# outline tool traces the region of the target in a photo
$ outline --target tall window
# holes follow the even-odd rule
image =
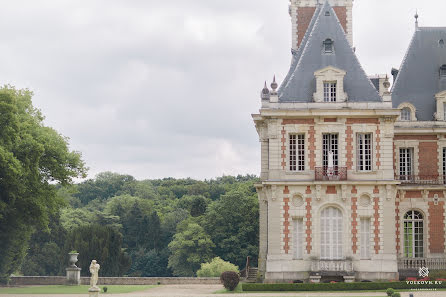
[[[413,148],[400,148],[399,153],[399,170],[400,180],[411,180],[413,177]]]
[[[338,166],[338,134],[323,134],[323,166],[325,169],[329,166],[328,161],[329,161],[329,157],[328,157],[330,150],[333,154],[333,165],[336,169]]]
[[[324,102],[336,102],[336,89],[337,85],[336,82],[324,82]]]
[[[323,43],[324,48],[324,52],[327,53],[332,53],[333,51],[333,41],[330,39],[326,39]]]
[[[342,227],[343,221],[342,214],[340,210],[333,207],[329,207],[322,210],[321,215],[321,259],[342,259],[342,247],[343,239],[342,241],[343,225]]]
[[[290,170],[293,171],[304,171],[305,169],[305,135],[303,134],[294,134],[289,136],[290,142],[290,147],[289,145],[290,151],[289,156],[290,166]]]
[[[404,121],[410,121],[411,119],[411,112],[410,108],[406,107],[402,109],[401,114],[401,120]]]
[[[440,69],[440,76],[442,77],[446,77],[446,64],[445,64],[441,66]]]
[[[357,135],[357,170],[360,171],[371,171],[372,169],[372,134],[370,133],[365,134],[359,133]]]
[[[404,219],[404,256],[407,258],[414,258],[423,257],[423,217],[421,213],[417,211],[411,210],[405,214]]]
[[[370,218],[361,218],[360,223],[361,232],[360,233],[360,245],[361,243],[360,249],[360,253],[361,259],[370,259]]]
[[[446,184],[446,148],[443,148],[443,183]]]
[[[304,240],[303,223],[303,219],[296,219],[298,220],[293,220],[293,225],[294,237],[293,248],[294,246],[293,255],[294,259],[302,259],[303,257],[303,244]]]

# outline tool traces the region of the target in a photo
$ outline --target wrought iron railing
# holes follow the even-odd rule
[[[446,258],[401,258],[399,259],[398,260],[398,269],[417,269],[417,270],[422,267],[426,267],[430,270],[445,270],[446,268]]]
[[[441,176],[437,175],[395,175],[395,180],[399,181],[403,184],[411,184],[430,185],[440,185],[445,184],[445,176]]]
[[[337,167],[316,167],[315,170],[315,180],[318,181],[342,181],[347,180],[347,168],[345,167],[341,167],[335,166]]]

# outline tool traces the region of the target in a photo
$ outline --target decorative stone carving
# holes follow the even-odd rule
[[[97,286],[98,278],[98,274],[100,267],[96,260],[92,260],[89,269],[91,274],[90,283],[90,289],[93,288],[98,288]]]
[[[295,207],[300,207],[304,204],[304,200],[301,195],[294,195],[292,199],[292,205]]]
[[[362,195],[359,200],[359,205],[363,207],[367,207],[371,205],[371,198],[367,195]]]
[[[386,185],[386,198],[389,202],[393,197],[393,193],[394,193],[393,189],[391,185]]]
[[[68,254],[69,256],[69,267],[66,268],[66,284],[69,285],[79,285],[81,284],[81,280],[80,276],[81,268],[77,267],[75,263],[79,260],[77,258],[79,254],[74,252]]]
[[[341,188],[341,197],[342,201],[346,202],[344,201],[346,201],[348,197],[347,196],[348,194],[347,189],[347,185],[342,185]]]
[[[271,197],[272,201],[275,201],[277,199],[277,195],[276,190],[277,192],[277,186],[273,185],[272,187],[271,185]]]
[[[316,199],[317,201],[321,201],[321,190],[322,186],[320,185],[316,185]]]

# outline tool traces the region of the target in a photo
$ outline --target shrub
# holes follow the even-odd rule
[[[200,277],[219,277],[223,272],[228,271],[233,271],[239,274],[239,270],[237,266],[229,262],[225,261],[218,257],[214,257],[210,262],[201,264],[201,268],[197,271],[197,276]]]
[[[388,288],[386,291],[387,296],[392,296],[395,292],[395,290],[391,288]]]
[[[400,293],[396,292],[392,294],[391,297],[401,297]]]
[[[220,279],[221,283],[223,284],[225,288],[231,291],[234,291],[238,284],[240,280],[238,273],[237,273],[233,271],[226,271],[221,274]]]
[[[432,270],[434,271],[430,271],[429,276],[432,279],[446,279],[446,270]]]
[[[106,293],[107,293],[108,289],[108,287],[104,286],[103,288],[103,292]]]
[[[391,286],[395,289],[410,289],[425,288],[425,286],[421,284],[410,284],[404,281],[405,282],[362,282],[346,283],[342,282],[336,283],[315,283],[293,284],[267,284],[245,283],[242,284],[243,291],[343,291],[366,290],[385,290]],[[430,288],[446,288],[446,282],[441,284],[434,284],[430,285]]]

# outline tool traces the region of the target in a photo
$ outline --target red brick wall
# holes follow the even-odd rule
[[[405,194],[404,198],[422,198],[422,194],[421,191],[406,191]]]
[[[394,140],[437,140],[437,136],[435,135],[395,135],[394,138]]]
[[[438,176],[438,168],[439,164],[437,150],[439,145],[435,142],[419,142],[419,176]]]
[[[290,218],[289,211],[290,207],[289,206],[290,198],[284,196],[289,195],[289,191],[288,186],[285,186],[284,191],[283,189],[284,199],[283,197],[284,205],[283,207],[284,211],[284,221],[283,225],[284,229],[284,240],[283,238],[284,244],[284,250],[287,255],[290,249],[289,245],[290,239],[289,233],[290,235],[289,225],[290,227],[289,216]]]
[[[377,118],[348,118],[347,117],[346,124],[379,124],[379,119]]]
[[[307,198],[306,201],[306,220],[307,218],[306,225],[306,246],[307,254],[310,254],[312,249],[312,223],[311,208],[312,210],[311,202],[311,198]],[[309,186],[308,185],[306,192],[306,194],[311,194],[312,192]]]
[[[314,119],[283,119],[282,121],[282,125],[293,124],[314,124]]]
[[[347,10],[345,6],[344,7],[338,6],[334,6],[333,8],[343,28],[345,33],[349,33],[347,31]]]
[[[308,140],[309,144],[308,146],[309,164],[310,170],[314,170],[315,168],[316,163],[315,160],[316,157],[315,152],[316,148],[315,141],[315,128],[314,126],[310,126],[309,132],[308,135]]]
[[[445,228],[444,223],[444,201],[442,201],[437,204],[439,205],[434,205],[434,202],[429,202],[429,236],[429,249],[431,253],[444,253],[445,248],[444,243],[445,239],[444,228]]]
[[[297,47],[299,47],[306,32],[313,16],[316,8],[314,7],[299,7],[297,10],[297,36],[298,34],[297,43]]]
[[[349,124],[346,129],[346,158],[347,158],[346,162],[346,166],[348,170],[351,170],[353,165],[353,133],[352,128]]]
[[[327,186],[326,193],[327,194],[337,194],[336,186]]]

